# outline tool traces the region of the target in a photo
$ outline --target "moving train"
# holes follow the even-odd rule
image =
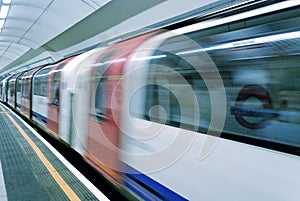
[[[249,10],[244,9],[214,16],[206,20],[168,30],[154,30],[105,47],[99,47],[65,59],[56,63],[38,67],[6,77],[0,82],[0,100],[7,104],[21,115],[29,119],[49,133],[75,150],[91,165],[101,172],[112,184],[124,189],[136,199],[147,200],[299,200],[300,194],[300,54],[300,9],[298,1],[284,1]]]

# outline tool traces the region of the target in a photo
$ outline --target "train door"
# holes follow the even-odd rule
[[[16,108],[16,103],[17,87],[17,82],[16,82],[18,78],[19,78],[22,73],[18,73],[14,75],[9,79],[8,84],[8,88],[9,94],[8,99],[8,103],[11,107]]]
[[[17,78],[15,82],[16,90],[16,99],[15,108],[19,111],[20,111],[21,103],[21,81],[20,77],[21,78],[23,73],[21,73]]]
[[[2,85],[3,85],[1,80],[0,85],[0,101],[2,101]]]
[[[87,148],[86,157],[91,164],[98,169],[105,175],[114,182],[118,183],[121,182],[120,178],[121,164],[119,158],[119,147],[120,133],[119,128],[121,111],[122,95],[123,94],[121,85],[122,79],[123,69],[126,64],[126,61],[130,59],[131,53],[144,41],[153,34],[148,34],[141,37],[136,38],[114,45],[106,50],[100,56],[91,70],[90,87],[91,91],[90,110],[90,115],[88,127]]]
[[[61,81],[62,85],[61,89],[60,118],[60,138],[66,142],[76,151],[80,154],[84,156],[86,144],[87,128],[89,105],[89,100],[88,81],[89,77],[88,75],[89,71],[87,69],[94,59],[92,59],[100,54],[97,52],[102,50],[102,48],[89,51],[79,55],[72,59],[63,70],[61,76]]]
[[[26,71],[21,78],[21,98],[20,109],[21,113],[29,118],[29,77],[30,71]]]
[[[54,66],[50,73],[48,83],[48,89],[49,87],[48,95],[48,113],[47,130],[51,133],[56,136],[58,136],[59,131],[58,126],[59,128],[59,121],[60,101],[60,93],[61,75],[61,71],[70,59],[67,59],[63,61]]]
[[[20,110],[22,114],[28,118],[31,118],[31,95],[32,97],[31,90],[31,86],[32,78],[35,72],[41,68],[39,67],[30,70],[24,73],[21,78],[21,105]]]
[[[1,82],[1,101],[6,102],[7,102],[7,80],[10,78],[8,77],[6,78],[4,78]]]
[[[46,128],[46,127],[48,120],[48,92],[49,90],[48,85],[49,73],[52,69],[53,67],[51,64],[50,66],[46,66],[42,68],[38,71],[37,72],[32,79],[32,95],[31,102],[32,106],[31,108],[32,116],[32,120],[44,128]]]
[[[10,77],[7,83],[7,103],[12,107],[14,107],[14,102],[15,94],[14,96],[15,92],[15,87],[14,83],[15,77],[18,75],[12,75],[14,76]]]

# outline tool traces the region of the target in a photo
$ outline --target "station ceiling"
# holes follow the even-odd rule
[[[0,19],[4,23],[0,33],[0,74],[6,72],[30,59],[35,57],[45,52],[52,52],[53,54],[96,35],[137,14],[165,1],[166,0],[73,0],[10,0],[0,0],[0,4],[1,8],[0,13],[4,11],[4,6],[10,6],[6,18],[0,15]],[[56,55],[57,59],[65,55]]]

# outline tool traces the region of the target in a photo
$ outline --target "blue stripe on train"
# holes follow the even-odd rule
[[[148,201],[159,200],[182,201],[187,199],[178,194],[170,189],[169,189],[161,184],[135,169],[127,165],[125,165],[124,181],[124,185],[144,200]]]
[[[46,123],[47,123],[47,118],[36,112],[32,111],[32,115],[39,121]]]

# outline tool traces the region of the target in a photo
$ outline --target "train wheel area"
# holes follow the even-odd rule
[[[0,200],[6,201],[7,200],[116,200],[121,198],[119,194],[114,194],[115,197],[108,197],[104,194],[82,174],[69,162],[51,145],[26,123],[5,106],[1,103],[0,108],[0,196]],[[108,190],[113,193],[113,189]]]

